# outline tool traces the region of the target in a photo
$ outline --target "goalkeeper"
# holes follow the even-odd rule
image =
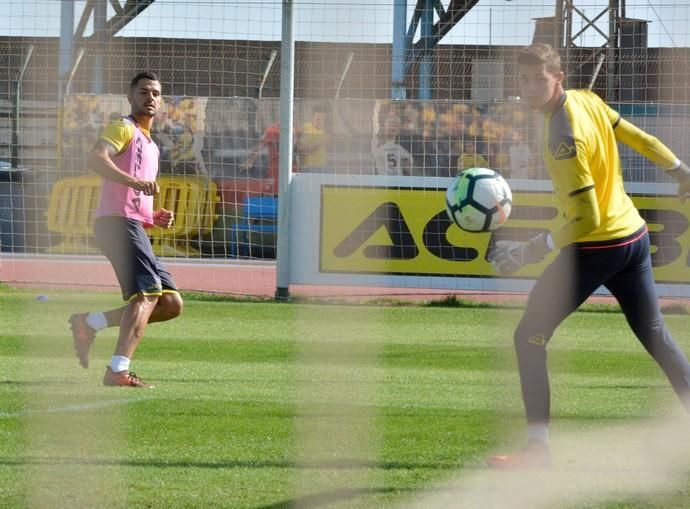
[[[549,446],[550,392],[547,368],[546,346],[557,326],[603,284],[616,298],[630,326],[643,346],[663,370],[686,409],[690,412],[690,363],[665,326],[659,308],[653,277],[647,226],[625,191],[617,142],[622,142],[660,166],[677,181],[680,199],[684,200],[690,191],[690,169],[657,139],[628,122],[590,91],[564,89],[559,55],[547,44],[536,43],[521,50],[518,57],[520,91],[530,108],[539,110],[545,118],[545,137],[544,158],[553,185],[556,202],[564,219],[562,226],[550,233],[541,234],[527,242],[499,241],[489,260],[501,275],[510,275],[526,264],[540,262],[552,250],[561,249],[556,258],[544,271],[531,291],[526,308],[514,335],[523,398],[528,425],[528,440],[526,448],[512,456],[494,456],[487,461],[494,468],[514,468],[549,465],[550,459]]]

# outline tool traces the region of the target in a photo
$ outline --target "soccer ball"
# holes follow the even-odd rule
[[[448,188],[446,194],[446,210],[451,221],[463,230],[470,232],[485,232],[495,230],[505,223],[511,213],[512,203],[512,193],[505,179],[493,170],[485,168],[469,168],[457,175]]]

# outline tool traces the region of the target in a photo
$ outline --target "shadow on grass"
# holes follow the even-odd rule
[[[196,468],[219,469],[250,468],[284,468],[345,470],[350,469],[416,470],[456,470],[460,465],[452,462],[398,462],[374,461],[351,458],[345,458],[336,460],[305,462],[291,461],[235,460],[211,462],[185,461],[109,459],[81,458],[77,457],[34,457],[6,458],[0,458],[0,466],[57,465],[77,465],[158,468]]]
[[[29,380],[0,380],[0,385],[5,385],[10,386],[14,385],[19,386],[48,386],[52,387],[60,385],[85,385],[78,380],[67,380],[63,378],[58,379]]]
[[[323,506],[328,506],[333,503],[376,495],[396,494],[405,491],[417,491],[412,489],[388,488],[383,487],[381,488],[350,488],[338,489],[299,497],[266,505],[259,506],[257,509],[292,509],[296,507],[303,508],[313,508]]]

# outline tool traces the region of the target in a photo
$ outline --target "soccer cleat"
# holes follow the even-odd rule
[[[106,386],[120,386],[125,387],[148,388],[154,388],[154,386],[144,382],[133,372],[126,370],[118,372],[114,372],[108,365],[103,380],[103,384]]]
[[[548,445],[541,441],[537,440],[530,440],[525,448],[513,455],[508,456],[500,455],[490,457],[487,461],[487,465],[491,468],[502,470],[527,469],[534,468],[543,468],[551,466],[551,457]]]
[[[96,331],[86,323],[87,312],[70,315],[69,322],[73,337],[73,341],[74,349],[81,365],[84,369],[89,367],[89,351],[96,335]]]

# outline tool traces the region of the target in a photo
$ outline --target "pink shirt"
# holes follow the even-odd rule
[[[109,216],[120,216],[139,221],[147,225],[153,225],[153,196],[146,196],[142,192],[105,178],[102,183],[99,206],[96,212],[96,217]],[[158,174],[159,150],[155,142],[145,135],[132,117],[127,117],[123,120],[130,122],[134,126],[132,139],[126,149],[112,158],[115,165],[124,172],[146,182],[155,180]]]

